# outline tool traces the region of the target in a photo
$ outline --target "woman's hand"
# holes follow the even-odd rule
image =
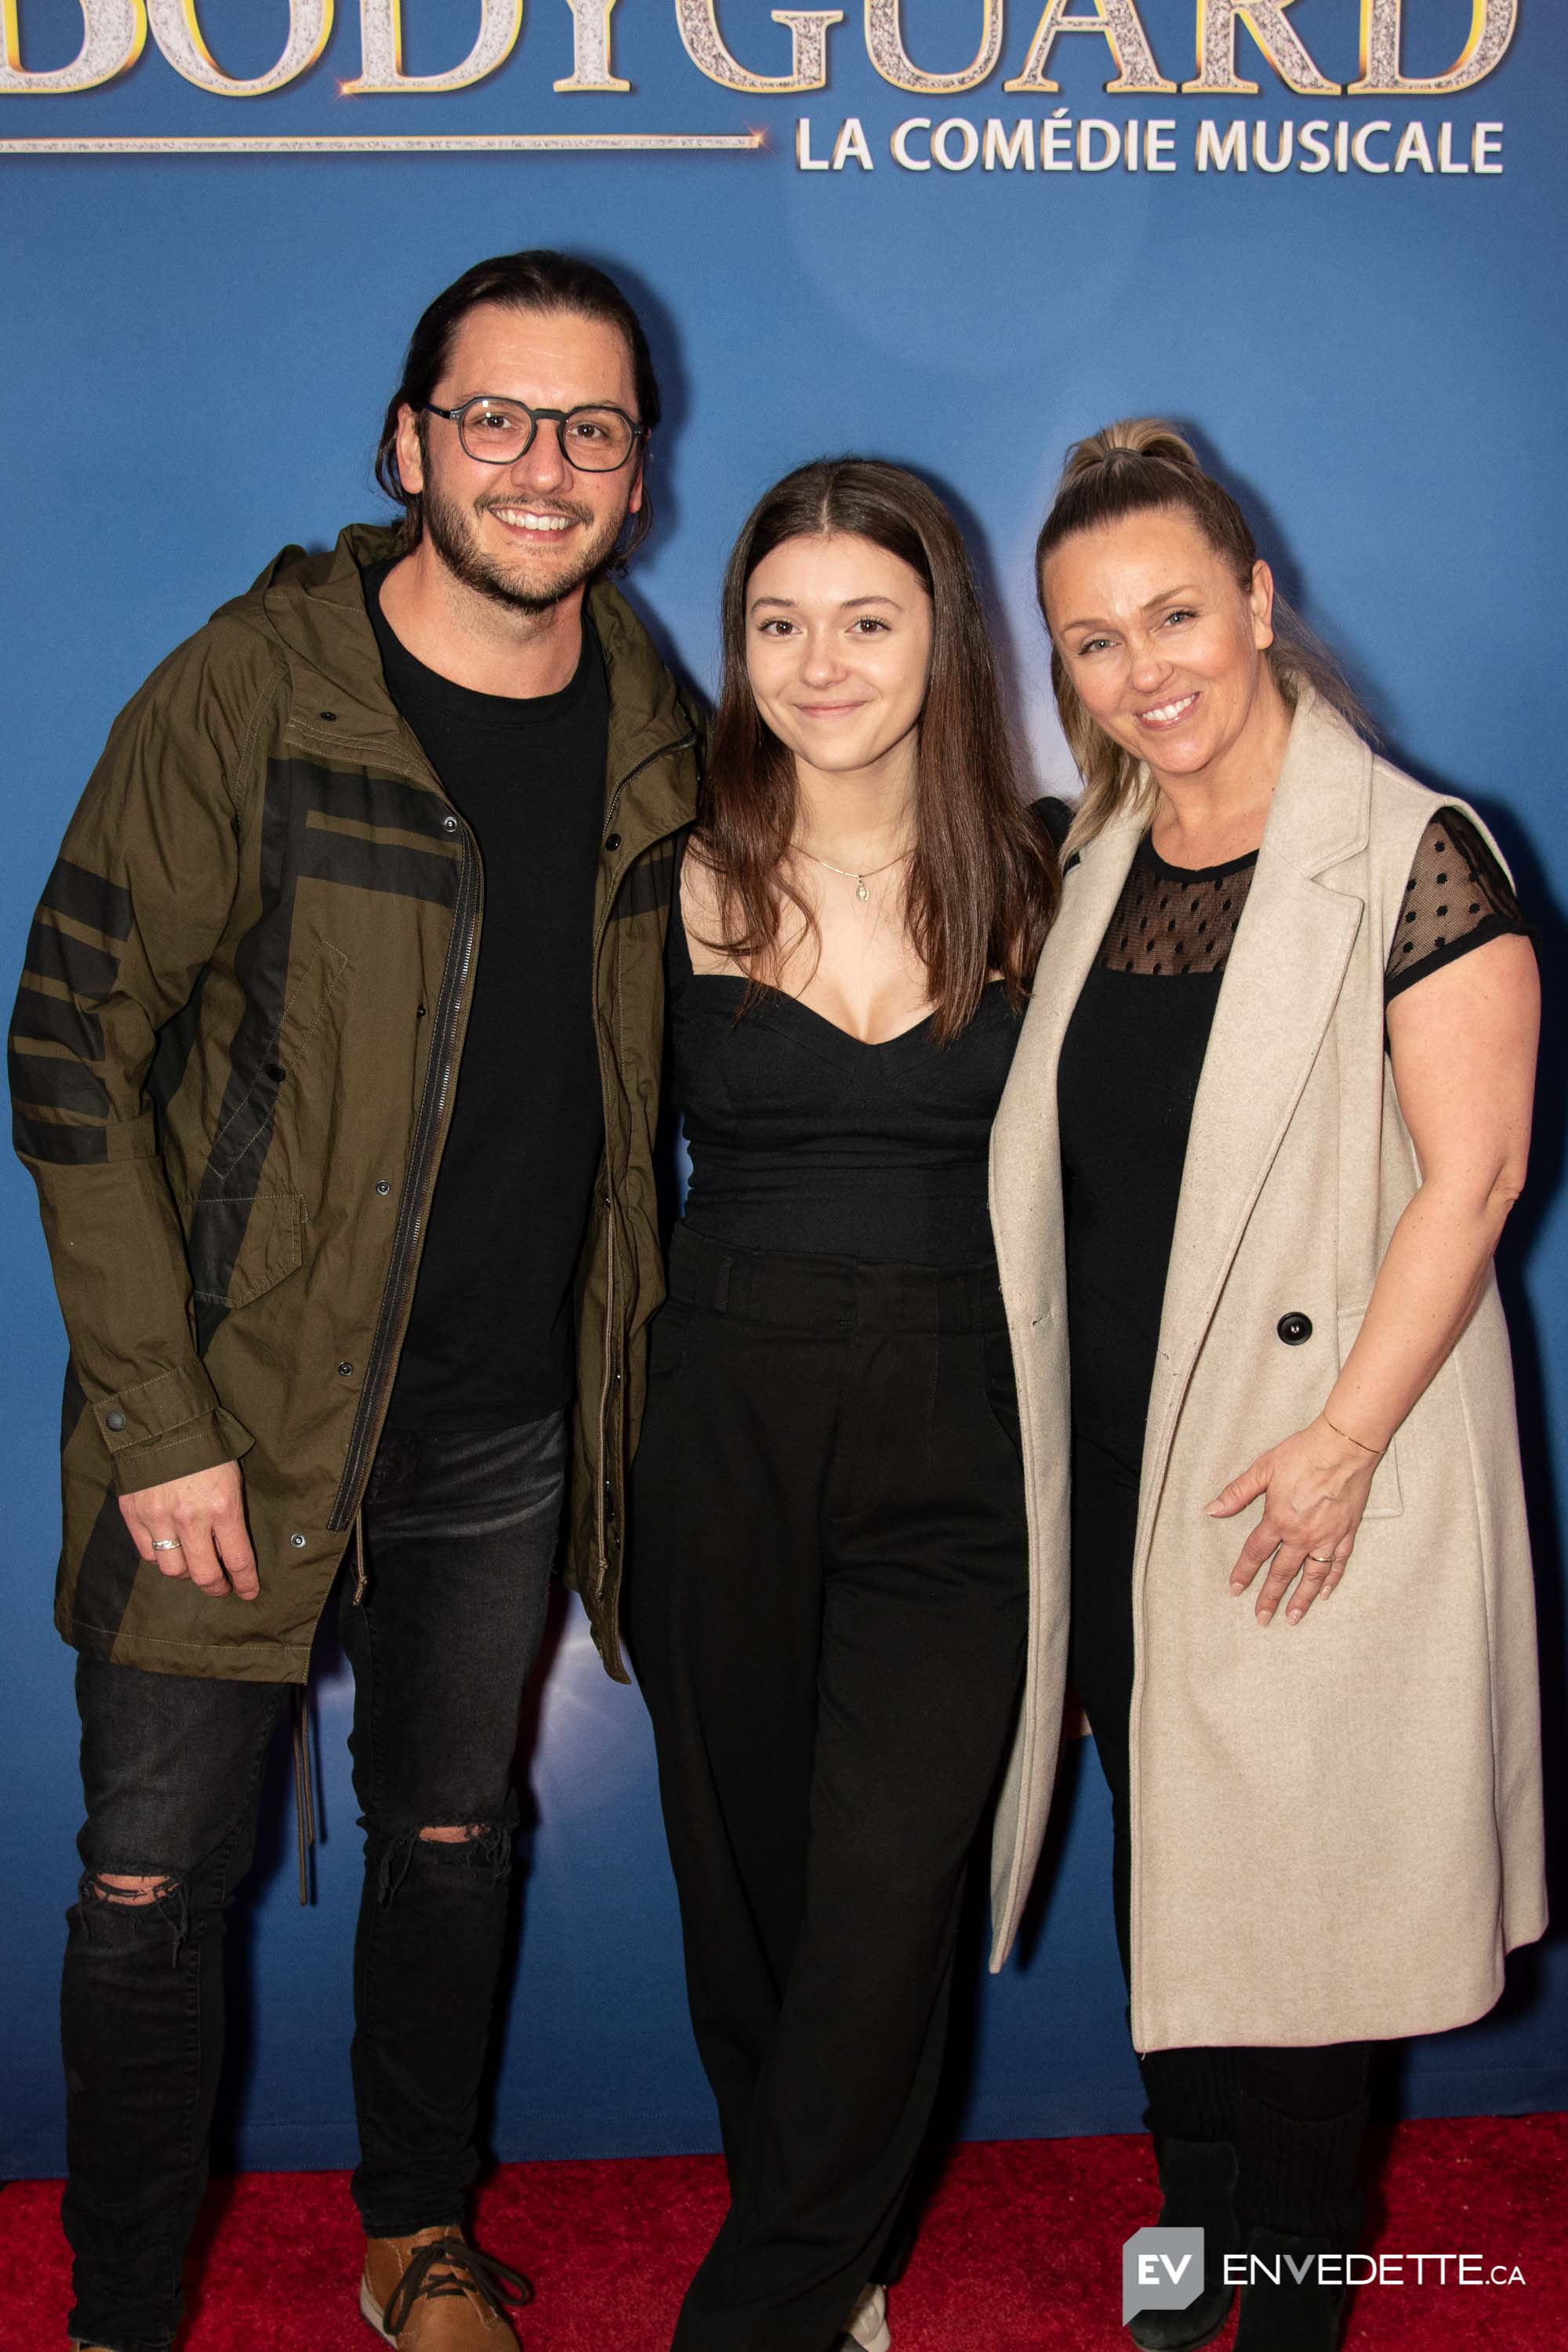
[[[1272,1561],[1255,1603],[1258,1623],[1268,1624],[1292,1582],[1300,1578],[1286,1612],[1289,1623],[1299,1622],[1318,1597],[1332,1591],[1342,1580],[1367,1501],[1378,1455],[1335,1433],[1321,1417],[1262,1454],[1207,1507],[1211,1517],[1230,1517],[1261,1496],[1266,1499],[1263,1517],[1247,1538],[1230,1574],[1230,1592],[1244,1594],[1266,1562]]]

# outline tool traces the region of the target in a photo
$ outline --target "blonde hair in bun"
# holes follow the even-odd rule
[[[1120,419],[1072,446],[1036,547],[1036,580],[1044,618],[1043,569],[1047,556],[1068,538],[1144,511],[1184,509],[1245,593],[1250,591],[1258,551],[1251,529],[1232,493],[1205,470],[1190,443],[1167,421],[1158,417]],[[1062,728],[1085,787],[1063,854],[1089,841],[1119,813],[1152,797],[1141,763],[1105,732],[1085,709],[1053,642],[1050,674]],[[1276,590],[1273,611],[1274,640],[1264,654],[1285,700],[1294,709],[1303,687],[1310,687],[1360,734],[1372,735],[1371,722],[1331,655]]]

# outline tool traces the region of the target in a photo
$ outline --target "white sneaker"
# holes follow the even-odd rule
[[[874,2284],[866,2289],[852,2310],[847,2324],[846,2339],[847,2344],[859,2348],[858,2352],[891,2352],[892,2338],[888,2322],[886,2288]]]

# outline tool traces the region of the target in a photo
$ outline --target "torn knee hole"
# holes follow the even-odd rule
[[[381,1848],[376,1877],[379,1902],[391,1902],[397,1895],[421,1851],[427,1858],[419,1868],[449,1880],[455,1873],[466,1878],[477,1872],[498,1883],[509,1874],[511,1852],[511,1823],[494,1821],[403,1829],[390,1835]]]
[[[84,1880],[84,1891],[99,1902],[119,1908],[150,1907],[175,1893],[178,1882],[170,1875],[92,1873]]]
[[[84,1936],[142,1938],[150,1933],[169,1935],[174,1963],[178,1966],[191,1932],[187,1882],[174,1874],[88,1871],[79,1882],[79,1909],[72,1915]],[[121,1923],[111,1928],[110,1920]]]

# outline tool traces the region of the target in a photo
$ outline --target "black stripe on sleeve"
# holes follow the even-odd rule
[[[27,971],[62,983],[79,998],[100,1001],[111,992],[119,971],[120,958],[79,940],[47,923],[41,916],[36,918],[29,935],[25,961]]]
[[[12,1032],[13,1038],[44,1040],[62,1045],[86,1062],[102,1061],[104,1046],[101,1021],[75,1003],[24,986],[18,992],[13,1016]]]
[[[33,1107],[76,1113],[106,1120],[113,1106],[107,1088],[93,1071],[76,1059],[29,1053],[14,1046],[8,1050],[8,1076],[14,1101]]]
[[[19,1110],[13,1114],[13,1141],[18,1155],[42,1162],[61,1165],[100,1164],[108,1160],[107,1132],[101,1128],[58,1125],[30,1118]]]
[[[41,905],[121,942],[129,937],[132,925],[132,904],[130,891],[103,877],[62,856],[58,859],[42,893]]]

